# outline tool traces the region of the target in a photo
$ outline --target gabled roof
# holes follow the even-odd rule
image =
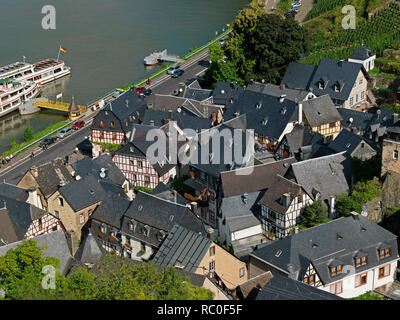
[[[246,90],[241,95],[233,104],[228,107],[224,114],[224,119],[227,120],[232,119],[238,114],[246,114],[247,126],[248,129],[254,129],[255,133],[261,134],[268,137],[279,138],[282,134],[289,122],[298,121],[298,107],[296,103],[285,98],[282,103],[279,97],[269,95]]]
[[[7,243],[11,243],[17,241],[22,240],[32,223],[34,221],[48,214],[47,212],[28,203],[16,200],[12,198],[0,195],[0,239],[3,239]],[[5,244],[1,241],[0,241],[0,246]]]
[[[302,102],[303,112],[308,122],[312,127],[319,126],[324,124],[333,123],[342,120],[342,118],[337,110],[328,94],[322,96]]]
[[[21,201],[25,202],[28,198],[29,195],[27,190],[23,189],[11,184],[4,182],[0,184],[0,195],[12,198]]]
[[[193,88],[187,87],[185,90],[183,97],[186,98],[199,101],[203,101],[209,98],[212,94],[212,90],[202,89],[197,88]]]
[[[212,93],[213,99],[213,103],[217,105],[226,105],[230,104],[230,100],[232,97],[233,101],[237,100],[244,91],[245,91],[243,87],[238,86],[232,83],[225,82],[221,81],[217,81],[216,85]]]
[[[72,258],[67,242],[66,238],[62,230],[58,230],[53,232],[52,232],[33,238],[33,240],[38,241],[37,246],[42,247],[44,244],[46,247],[42,253],[43,256],[47,256],[56,258],[60,260],[60,265],[58,271],[63,275],[65,275],[70,265]],[[19,241],[0,247],[0,255],[5,255],[8,250],[15,249],[19,245],[23,242]]]
[[[260,289],[265,286],[265,284],[269,282],[272,278],[273,277],[272,273],[270,271],[263,273],[256,276],[244,282],[239,285],[239,289],[244,300],[255,300],[256,297]]]
[[[336,219],[324,224],[301,231],[297,234],[291,235],[279,240],[271,242],[261,246],[250,255],[279,269],[293,279],[302,281],[305,273],[311,262],[318,275],[324,285],[337,281],[347,276],[345,272],[336,276],[330,276],[329,267],[332,262],[336,260],[342,261],[344,266],[346,265],[355,267],[356,262],[354,258],[360,250],[366,252],[367,258],[367,264],[356,269],[357,273],[368,270],[382,264],[391,262],[399,257],[398,253],[397,238],[395,235],[368,219],[360,215],[352,215],[349,217]],[[379,259],[378,250],[382,245],[386,248],[390,248],[390,256],[383,259]]]
[[[287,88],[283,86],[280,86],[272,84],[252,83],[247,86],[246,90],[248,90],[260,93],[267,94],[272,96],[279,97],[282,95],[286,95],[286,99],[296,102],[300,102],[305,100],[309,94],[309,90],[300,90]]]
[[[317,68],[317,66],[306,64],[299,63],[295,62],[291,62],[288,66],[284,76],[281,83],[292,89],[307,90],[309,89],[309,85],[313,75]]]
[[[65,185],[74,181],[74,179],[64,164],[62,159],[57,158],[57,159],[42,165],[35,169],[30,170],[38,170],[38,175],[35,179],[39,186],[40,190],[47,199],[49,197],[57,191],[60,185]]]
[[[271,179],[268,178],[277,174],[285,175],[291,164],[296,162],[295,158],[288,158],[283,160],[272,162],[266,164],[256,165],[251,168],[246,168],[223,172],[221,174],[221,180],[224,197],[230,197],[263,190],[269,188],[271,184]]]
[[[265,191],[265,193],[259,202],[260,204],[265,206],[278,213],[283,214],[287,212],[288,208],[284,207],[281,201],[282,196],[286,193],[290,195],[291,202],[295,197],[302,196],[305,192],[301,186],[279,175],[269,178],[272,180],[270,187]]]
[[[200,234],[184,228],[181,226],[175,225],[155,256],[153,260],[153,264],[165,267],[172,267],[177,266],[186,271],[191,272],[199,272],[198,268],[202,260],[212,243],[212,241]]]
[[[353,52],[349,58],[350,59],[358,60],[363,61],[375,55],[372,51],[372,50],[367,47],[363,45],[362,45]]]
[[[122,218],[128,208],[130,204],[129,199],[125,196],[118,196],[112,193],[108,192],[103,199],[102,203],[95,209],[91,216],[91,219],[97,220],[103,223],[105,223],[114,227],[120,229],[121,227]]]
[[[75,212],[88,207],[98,202],[103,200],[105,196],[105,192],[98,180],[92,175],[89,175],[79,180],[73,182],[59,189],[60,194],[64,197],[71,207]]]
[[[175,202],[175,199],[174,190],[170,188],[162,182],[160,182],[153,190],[151,194],[159,198],[161,198],[167,200],[171,202]],[[175,190],[176,194],[176,200],[178,204],[185,205],[186,207],[186,204],[190,203],[190,201],[183,197],[177,192]]]
[[[110,155],[106,154],[103,154],[93,159],[91,158],[85,158],[74,163],[72,166],[75,170],[75,175],[80,175],[78,176],[84,177],[88,175],[92,175],[98,179],[104,179],[100,177],[101,169],[105,168],[105,176],[109,179],[114,183],[120,186],[125,182],[126,178],[112,160]]]
[[[224,198],[222,202],[221,211],[224,218],[229,228],[230,232],[241,230],[255,226],[259,226],[261,223],[256,217],[260,212],[258,202],[263,195],[263,191],[259,192],[253,192],[246,195],[240,195],[229,197]]]
[[[284,136],[290,149],[290,152],[295,153],[299,152],[302,147],[307,146],[312,146],[311,151],[316,151],[319,147],[319,146],[323,144],[324,140],[324,136],[317,132],[312,131],[305,127],[301,125],[295,125],[292,131]]]
[[[143,100],[139,94],[133,92],[133,90],[128,90],[122,94],[116,99],[106,105],[103,110],[112,112],[120,121],[124,121],[131,115],[142,108],[147,108],[147,103]]]
[[[348,152],[349,155],[352,155],[353,152],[359,145],[363,140],[364,139],[360,136],[345,129],[342,129],[341,131],[335,139],[329,144],[329,148],[336,152],[340,152],[344,151]]]
[[[312,197],[314,189],[321,193],[321,199],[328,199],[330,195],[337,195],[349,192],[350,179],[351,175],[351,158],[345,154],[345,152],[338,153],[322,157],[306,160],[292,164],[290,171],[286,176],[293,174],[297,183],[302,186],[307,193]]]
[[[205,234],[204,228],[200,220],[185,206],[162,199],[150,194],[139,191],[135,198],[126,212],[125,217],[131,219],[167,232],[171,231],[174,225],[178,224],[188,229],[198,233],[199,232]],[[129,230],[123,226],[123,231],[129,233]]]
[[[283,276],[279,274],[275,274],[259,291],[256,297],[256,300],[345,300],[338,296],[322,290],[315,287],[287,277]]]
[[[344,101],[348,99],[358,75],[361,70],[367,76],[368,76],[362,64],[333,59],[323,58],[312,77],[308,87],[312,92],[318,96],[328,94],[333,99]],[[325,89],[319,89],[319,82],[323,78],[325,85]],[[340,85],[340,91],[336,93],[334,86],[337,81]]]

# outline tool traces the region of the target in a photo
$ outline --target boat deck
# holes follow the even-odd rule
[[[42,61],[41,61],[35,64],[35,71],[39,71],[47,68],[63,64],[63,61],[59,60],[57,61],[53,59],[47,59]]]
[[[4,74],[20,69],[25,66],[28,67],[29,65],[28,63],[18,62],[16,62],[16,63],[5,66],[0,68],[0,77],[1,79],[1,75]]]

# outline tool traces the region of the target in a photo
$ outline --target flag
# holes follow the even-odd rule
[[[60,47],[60,51],[64,52],[65,54],[67,51],[67,50],[61,46]]]

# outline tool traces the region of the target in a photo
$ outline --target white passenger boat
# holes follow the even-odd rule
[[[32,64],[25,62],[17,62],[0,68],[0,79],[8,78],[20,81],[24,80],[29,81],[33,81],[38,84],[43,85],[47,83],[55,80],[67,75],[71,73],[70,67],[65,66],[65,63],[61,60],[47,59],[42,61]]]
[[[0,117],[1,117],[19,108],[20,105],[39,95],[41,88],[38,84],[33,81],[19,81],[9,78],[0,79]]]

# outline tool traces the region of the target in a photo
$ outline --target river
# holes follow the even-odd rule
[[[56,58],[60,44],[68,52],[60,54],[60,59],[72,68],[72,76],[44,86],[43,95],[52,98],[59,93],[63,93],[64,101],[70,101],[73,95],[77,104],[86,104],[118,87],[137,81],[156,71],[160,67],[145,68],[142,59],[154,50],[167,49],[169,53],[183,56],[190,48],[205,44],[214,36],[216,31],[220,33],[223,26],[232,21],[238,11],[248,4],[248,0],[91,0],[81,1],[59,0],[1,0],[0,27],[2,31],[2,44],[0,54],[0,66],[22,60],[24,55],[27,62],[35,62],[47,58]],[[42,111],[37,114],[22,117],[15,112],[0,119],[0,154],[8,149],[10,141],[15,137],[20,143],[26,126],[31,125],[35,132],[43,129],[53,123],[67,118],[64,114],[51,111]],[[42,20],[45,16],[41,10],[46,5],[53,5],[56,10],[56,30],[46,30],[42,29]]]

